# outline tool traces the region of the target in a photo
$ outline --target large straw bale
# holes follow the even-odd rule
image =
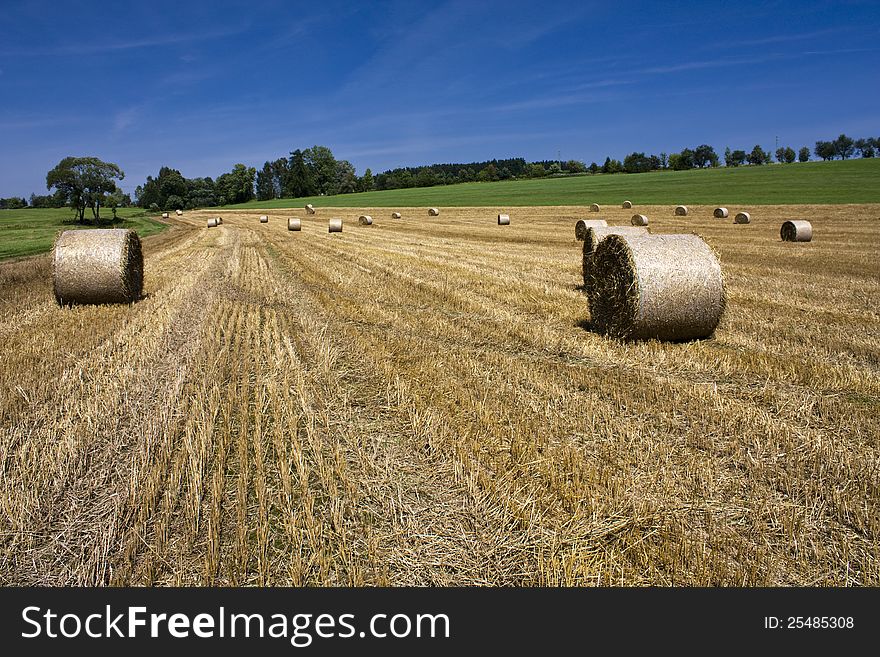
[[[55,241],[53,263],[53,282],[55,298],[60,305],[78,304],[131,303],[141,297],[143,286],[143,258],[140,238],[135,231],[127,229],[88,229],[62,231]]]
[[[162,216],[163,219],[168,219],[169,217],[169,213],[167,212],[163,212],[161,216]]]
[[[176,210],[176,214],[177,216],[181,216],[183,215],[183,211],[179,209]]]
[[[509,225],[510,223],[510,218],[508,214],[498,214],[497,217],[497,224],[500,225]]]
[[[358,219],[359,224],[362,225],[369,226],[373,224],[373,220],[372,216],[368,215],[361,215]]]
[[[269,219],[270,218],[266,215],[261,215],[259,218],[260,223],[268,223]]]
[[[590,206],[590,212],[599,212],[600,210],[600,206],[597,204],[595,203]]]
[[[211,218],[207,220],[207,228],[216,227],[219,225],[219,218]]]
[[[625,209],[631,209],[633,206],[632,202],[628,200],[625,200],[622,204],[622,208]]]
[[[749,224],[751,220],[750,213],[743,211],[736,214],[734,219],[734,223],[739,224]]]
[[[429,216],[439,216],[440,210],[437,208],[429,208],[428,212]]]
[[[641,214],[636,214],[631,217],[631,224],[634,226],[647,226],[649,222],[648,216]]]
[[[216,218],[218,225],[222,225],[224,222],[222,217],[220,216],[219,216]]]
[[[401,217],[401,213],[399,212],[392,212],[391,217],[395,219],[400,219]]]
[[[312,215],[316,214],[316,211],[312,204],[306,204],[305,206],[305,210],[306,210],[308,214]]]
[[[332,218],[329,220],[328,231],[330,233],[343,232],[343,222],[342,218]]]
[[[705,338],[712,334],[720,321],[725,307],[724,279],[718,258],[710,246],[697,235],[677,234],[673,235],[611,235],[601,242],[593,258],[589,300],[592,323],[596,330],[610,336],[628,339],[653,339],[673,341]]]
[[[607,227],[607,221],[603,219],[587,220],[581,219],[576,222],[575,227],[575,235],[577,240],[582,241],[585,239],[587,230],[588,228]]]
[[[714,208],[713,215],[716,218],[726,218],[729,216],[729,212],[727,208],[723,207]]]
[[[812,227],[810,222],[805,220],[789,220],[782,224],[780,232],[781,239],[784,241],[801,242],[810,242],[812,238]]]
[[[300,218],[288,218],[288,231],[301,231],[302,227],[301,220]]]
[[[585,230],[582,259],[582,271],[584,287],[589,293],[592,260],[599,243],[609,235],[648,235],[648,228],[631,226],[605,226],[603,227],[590,227]]]
[[[687,216],[688,214],[688,209],[686,206],[680,205],[675,207],[674,214],[676,216]]]

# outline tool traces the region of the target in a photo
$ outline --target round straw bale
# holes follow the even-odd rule
[[[181,216],[183,215],[183,211],[179,209],[176,210],[176,214],[177,216]]]
[[[429,216],[439,216],[440,212],[438,208],[429,208],[428,212]]]
[[[288,218],[288,231],[301,231],[302,226],[301,225],[301,219],[297,218]]]
[[[331,233],[342,232],[343,228],[343,220],[340,218],[330,218],[329,223],[328,232]]]
[[[675,216],[687,216],[688,214],[688,209],[686,206],[680,205],[675,208],[674,213]]]
[[[218,216],[217,219],[216,217],[218,225],[222,225],[224,223],[222,217]]]
[[[633,206],[631,201],[627,200],[625,200],[622,205],[623,210],[624,209],[631,209]]]
[[[131,303],[141,297],[143,286],[143,258],[140,238],[135,231],[127,229],[88,229],[63,231],[57,238],[54,245],[53,280],[55,298],[60,305],[70,304]]]
[[[810,222],[805,220],[789,220],[782,224],[780,232],[781,239],[784,241],[801,242],[810,242],[812,238],[812,227]]]
[[[729,216],[729,212],[727,208],[723,207],[719,207],[714,209],[713,216],[716,218],[726,218]]]
[[[167,212],[163,212],[161,216],[162,216],[163,219],[168,219],[169,217],[169,213]]]
[[[631,221],[632,226],[647,226],[649,222],[647,215],[637,214],[632,216]]]
[[[268,223],[269,219],[270,218],[266,215],[261,215],[259,218],[260,223]]]
[[[576,222],[575,229],[575,235],[577,240],[582,241],[585,239],[587,230],[588,228],[607,227],[607,221],[603,219],[587,220],[581,219]]]
[[[392,218],[399,219],[401,218],[401,213],[399,212],[393,212],[391,215]]]
[[[372,216],[368,215],[361,215],[358,220],[359,224],[362,225],[369,226],[373,224],[373,220]]]
[[[590,211],[593,212],[598,212],[600,211],[600,207],[599,205],[594,203],[590,207]]]
[[[612,235],[601,242],[594,256],[589,300],[592,323],[599,332],[615,337],[633,339],[685,340],[709,337],[718,325],[725,307],[724,281],[719,261],[713,249],[697,235],[677,234],[673,235]]]
[[[305,206],[305,210],[306,210],[308,214],[315,214],[316,212],[312,204],[306,204]]]
[[[508,214],[498,214],[497,217],[497,224],[500,225],[509,225],[510,223],[510,218]]]
[[[592,261],[596,250],[600,242],[609,235],[648,235],[648,229],[643,227],[625,226],[608,226],[604,227],[590,227],[586,229],[584,239],[582,261],[582,270],[584,287],[589,292]]]
[[[746,212],[740,212],[735,215],[734,222],[736,224],[749,224],[751,220],[750,213]]]
[[[207,222],[207,228],[216,227],[220,224],[218,218],[209,218]]]

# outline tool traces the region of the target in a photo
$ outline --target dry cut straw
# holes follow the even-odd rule
[[[127,229],[64,230],[55,240],[53,260],[53,287],[56,300],[61,305],[79,304],[130,303],[141,297],[143,286],[143,258],[140,238],[135,231]]]
[[[673,341],[706,338],[714,332],[723,314],[726,300],[723,275],[717,255],[708,244],[696,235],[677,234],[673,235],[612,235],[601,242],[594,256],[589,300],[592,323],[596,330],[610,336],[627,339],[653,339]]]
[[[498,214],[497,217],[497,224],[500,225],[509,225],[510,223],[510,218],[508,214]]]
[[[713,215],[716,218],[726,218],[729,216],[729,212],[727,208],[723,207],[714,208]]]
[[[343,232],[343,222],[342,218],[330,218],[328,226],[328,232],[330,233]]]
[[[631,221],[632,226],[647,226],[649,222],[648,217],[642,214],[637,214],[632,216]]]
[[[781,239],[784,241],[799,242],[810,242],[812,238],[812,227],[810,222],[805,220],[789,220],[782,224],[780,232]]]
[[[740,212],[735,215],[734,222],[736,224],[749,224],[751,220],[750,214],[747,212]]]
[[[592,268],[593,257],[597,248],[601,241],[610,235],[645,235],[649,234],[647,228],[630,226],[607,226],[603,227],[589,227],[585,232],[582,256],[582,271],[584,288],[589,292]]]
[[[582,241],[585,239],[588,228],[607,227],[607,220],[601,219],[587,220],[581,219],[576,222],[575,227],[575,235],[577,240]]]
[[[301,231],[302,226],[301,223],[301,219],[297,218],[289,218],[287,227],[289,231]]]
[[[633,206],[631,201],[627,200],[625,200],[622,205],[623,210],[624,209],[631,209]]]

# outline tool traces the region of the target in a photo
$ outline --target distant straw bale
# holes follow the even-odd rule
[[[328,232],[330,233],[343,232],[343,222],[342,218],[330,218],[328,226]]]
[[[498,214],[497,217],[497,224],[500,225],[509,225],[510,223],[510,218],[508,214]]]
[[[401,213],[399,212],[392,212],[391,217],[395,219],[400,219],[401,217]]]
[[[441,211],[437,208],[429,208],[428,212],[429,216],[438,216],[440,212]]]
[[[647,226],[649,222],[648,217],[642,214],[637,214],[632,216],[631,221],[632,226]]]
[[[312,215],[316,214],[316,211],[312,204],[306,204],[305,206],[305,210],[306,210],[308,214]]]
[[[582,268],[583,284],[589,295],[589,293],[593,257],[598,246],[601,241],[610,235],[645,235],[649,234],[647,228],[630,226],[607,226],[603,227],[588,227],[585,233],[582,255]]]
[[[597,204],[595,203],[590,206],[590,211],[593,212],[599,212],[600,210],[600,206]]]
[[[812,238],[812,227],[810,222],[805,220],[789,220],[782,224],[780,232],[781,239],[784,241],[799,242],[810,242]]]
[[[736,224],[749,224],[751,220],[750,213],[746,212],[740,212],[735,215],[734,222]]]
[[[577,240],[582,241],[585,239],[587,230],[588,228],[605,227],[608,225],[606,220],[602,219],[587,220],[581,219],[576,222],[575,227],[575,235]]]
[[[714,332],[723,314],[726,300],[723,275],[718,258],[710,246],[696,235],[678,234],[674,235],[611,235],[601,242],[594,256],[589,300],[592,324],[598,332],[614,337],[628,339],[655,339],[669,341],[689,340],[708,337]]]
[[[288,231],[301,231],[302,226],[301,223],[301,219],[297,218],[288,218]]]
[[[688,214],[688,209],[686,206],[680,205],[675,208],[674,213],[675,216],[687,216]]]
[[[373,220],[372,216],[368,215],[360,215],[358,221],[360,225],[369,226],[373,224]]]
[[[622,205],[623,210],[624,209],[631,209],[633,206],[631,201],[627,200],[625,200]]]
[[[719,207],[714,209],[713,216],[716,218],[726,218],[729,216],[729,212],[727,208],[723,207]]]
[[[219,219],[217,218],[211,218],[207,220],[207,226],[208,228],[217,227],[219,224]]]
[[[131,303],[141,297],[143,288],[143,258],[140,238],[135,231],[127,229],[88,229],[63,231],[55,240],[53,262],[53,287],[56,300],[60,305],[81,304]]]
[[[179,209],[175,211],[177,216],[181,216],[183,215],[183,211]]]
[[[163,219],[168,219],[169,217],[169,213],[167,212],[163,212],[161,216],[162,216]]]
[[[259,218],[260,223],[268,223],[269,219],[270,218],[266,215],[261,215]]]

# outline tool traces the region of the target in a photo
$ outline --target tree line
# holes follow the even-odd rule
[[[466,163],[446,163],[390,169],[374,175],[369,168],[359,177],[350,161],[336,159],[329,147],[319,145],[291,151],[288,156],[265,162],[260,170],[240,163],[214,180],[210,177],[186,178],[178,170],[163,166],[156,177],[148,176],[144,184],[136,187],[134,204],[154,211],[197,208],[266,200],[464,183],[593,174],[639,173],[662,170],[680,170],[720,167],[722,160],[711,145],[703,144],[675,153],[648,154],[634,151],[620,161],[607,156],[602,166],[593,161],[589,166],[579,160],[527,162],[524,158],[496,159]],[[115,184],[125,176],[118,165],[92,157],[67,157],[47,174],[46,187],[52,194],[39,196],[0,198],[0,209],[72,207],[81,222],[86,222],[85,212],[90,209],[93,220],[100,221],[100,207],[118,208],[132,205],[132,199]],[[727,147],[722,155],[725,167],[760,166],[776,161],[783,164],[810,161],[811,149],[805,145],[796,152],[791,146],[778,147],[773,154],[757,144],[749,151]],[[880,137],[854,139],[842,133],[835,140],[815,142],[812,152],[820,160],[849,159],[855,157],[872,158],[880,154]]]

